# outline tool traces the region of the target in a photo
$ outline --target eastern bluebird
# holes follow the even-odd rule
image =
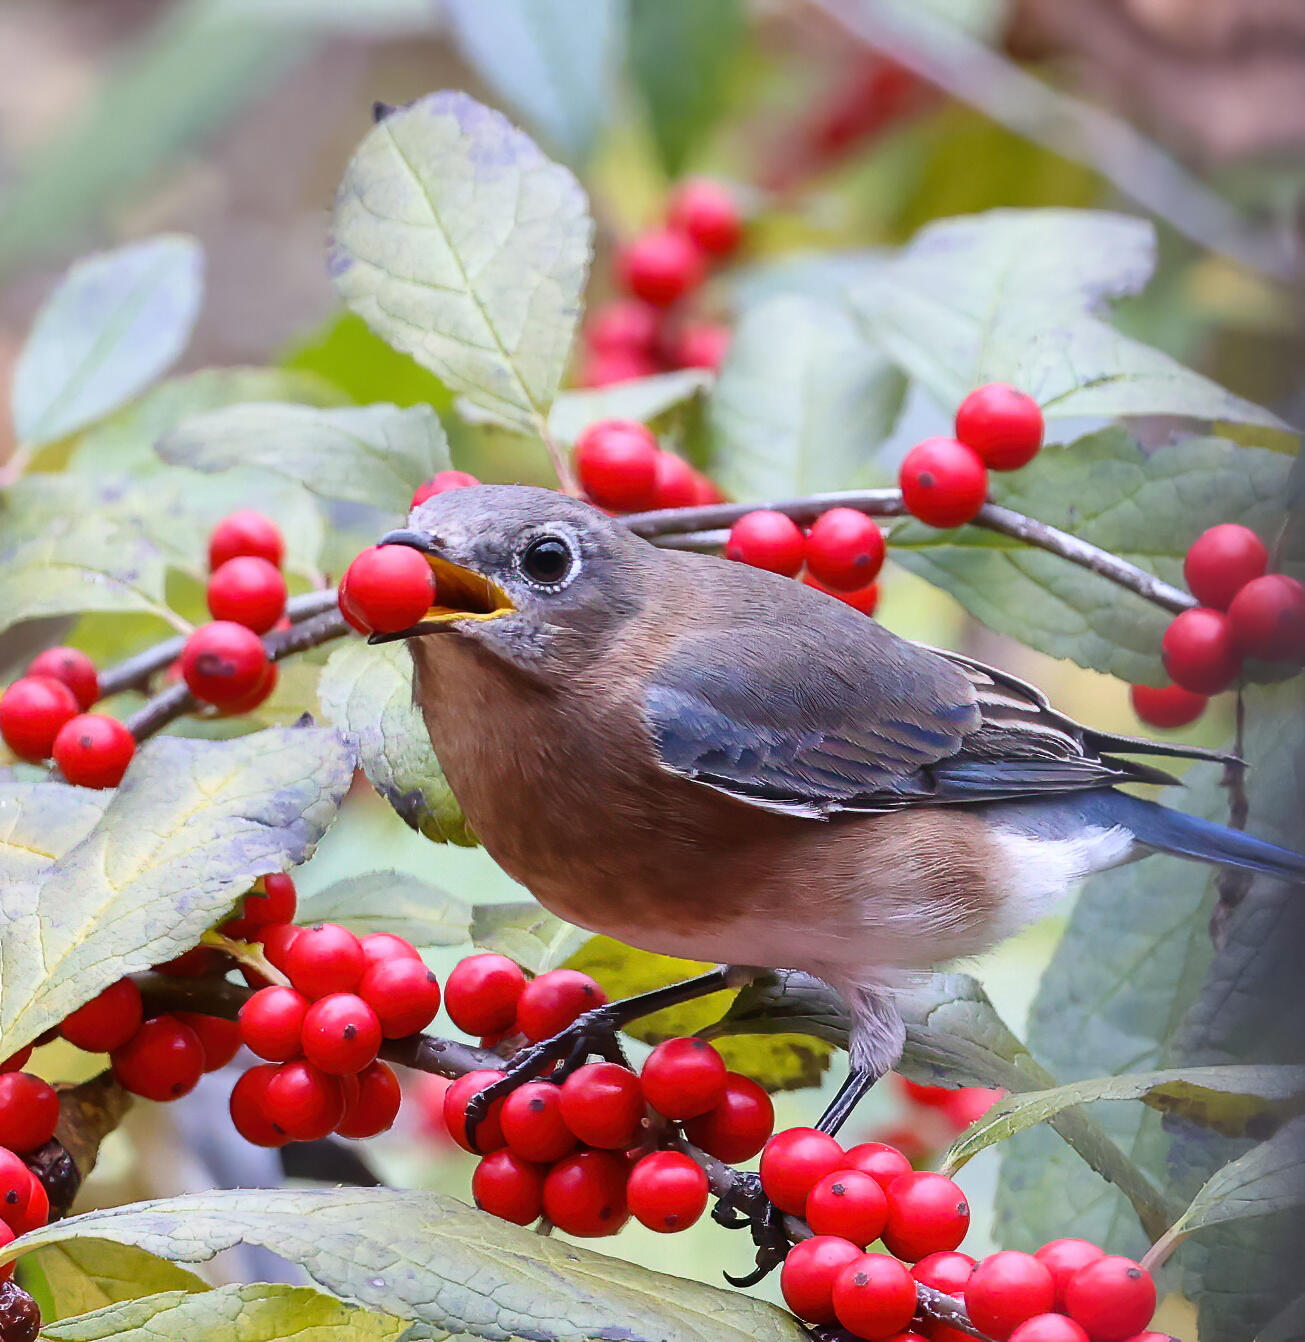
[[[922,647],[805,585],[722,559],[655,547],[589,505],[540,488],[484,486],[443,493],[414,509],[408,528],[384,539],[423,550],[436,574],[439,604],[411,631],[416,693],[436,754],[471,825],[493,858],[558,916],[642,949],[694,959],[806,970],[836,988],[851,1011],[850,1075],[820,1123],[833,1133],[873,1082],[899,1060],[905,1035],[893,995],[912,972],[989,947],[1048,911],[1080,877],[1156,851],[1301,881],[1303,856],[1117,790],[1115,785],[1174,780],[1125,754],[1223,759],[1210,752],[1116,736],[1073,723],[1032,686],[958,654]]]

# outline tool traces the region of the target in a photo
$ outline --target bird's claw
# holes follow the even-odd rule
[[[729,1192],[720,1198],[712,1213],[713,1219],[727,1228],[749,1227],[757,1249],[755,1269],[738,1278],[727,1272],[723,1274],[729,1283],[738,1287],[751,1286],[761,1281],[782,1262],[789,1249],[789,1241],[785,1230],[783,1214],[762,1192],[759,1176],[753,1173],[743,1173],[735,1175],[735,1183]]]

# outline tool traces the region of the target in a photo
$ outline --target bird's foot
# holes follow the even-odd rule
[[[783,1213],[762,1192],[759,1176],[753,1173],[738,1173],[732,1188],[719,1199],[712,1213],[713,1219],[727,1228],[750,1228],[753,1241],[757,1248],[756,1267],[750,1272],[739,1277],[724,1272],[727,1281],[738,1287],[750,1286],[762,1280],[784,1260],[789,1248],[789,1240],[785,1229]]]

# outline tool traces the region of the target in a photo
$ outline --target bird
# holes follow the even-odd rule
[[[719,557],[655,546],[588,502],[522,485],[479,485],[432,496],[380,542],[417,548],[435,573],[436,603],[417,624],[396,634],[412,649],[414,694],[437,758],[470,825],[492,857],[556,916],[643,950],[721,965],[694,983],[703,990],[733,982],[728,968],[803,970],[833,987],[850,1012],[849,1075],[816,1126],[834,1134],[873,1084],[900,1060],[906,1037],[896,997],[922,970],[986,950],[1047,913],[1085,876],[1157,852],[1302,882],[1305,856],[1121,790],[1121,785],[1176,781],[1140,756],[1227,760],[1217,752],[1117,735],[1076,724],[1025,681],[957,653],[920,645],[805,584]],[[681,999],[664,989],[635,1000],[648,1008]]]

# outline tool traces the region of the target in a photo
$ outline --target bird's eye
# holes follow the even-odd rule
[[[545,536],[532,541],[522,553],[520,561],[521,570],[528,579],[535,583],[546,586],[555,586],[565,580],[571,572],[574,560],[571,549],[565,541],[555,536]]]

